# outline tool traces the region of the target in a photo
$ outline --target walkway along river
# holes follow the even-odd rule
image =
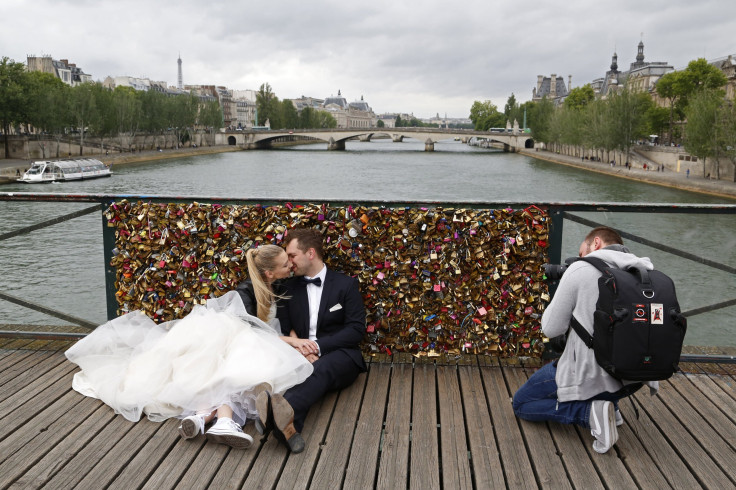
[[[433,153],[424,153],[422,143],[409,141],[399,144],[383,141],[348,143],[346,152],[328,152],[319,144],[279,150],[234,152],[115,166],[113,178],[96,181],[47,185],[40,189],[14,184],[4,185],[0,191],[177,195],[190,197],[213,196],[259,200],[317,202],[327,199],[350,201],[372,200],[445,202],[449,201],[526,202],[730,203],[734,200],[619,179],[557,165],[528,156],[471,148],[460,143],[440,142]],[[99,215],[94,214],[0,243],[0,261],[4,269],[0,290],[101,323],[105,320],[103,262]],[[587,218],[619,228],[659,243],[666,243],[696,255],[733,266],[736,262],[736,234],[733,216],[713,216],[704,221],[703,216],[585,213]],[[674,277],[683,309],[697,308],[736,297],[736,282],[733,275],[707,268],[637,244],[630,244],[637,254],[651,256],[656,266]],[[693,345],[735,345],[736,322],[732,319],[736,306],[691,318],[687,343]],[[81,208],[87,205],[60,206],[54,203],[4,203],[0,203],[0,234]],[[52,319],[0,301],[0,323],[55,323]],[[563,256],[573,255],[588,228],[566,220]]]

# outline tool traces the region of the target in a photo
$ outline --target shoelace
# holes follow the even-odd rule
[[[243,432],[241,427],[236,423],[234,421],[230,420],[228,423],[229,428],[235,431],[239,432]]]

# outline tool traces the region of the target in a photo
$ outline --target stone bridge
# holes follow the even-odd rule
[[[387,135],[395,142],[401,142],[405,138],[413,138],[425,143],[425,151],[434,151],[434,144],[441,140],[458,138],[466,143],[472,138],[484,139],[503,147],[504,151],[514,152],[518,149],[533,148],[534,144],[530,134],[520,130],[490,131],[484,131],[453,129],[421,128],[360,128],[269,130],[227,131],[216,134],[216,144],[223,145],[239,146],[245,149],[262,149],[269,148],[274,141],[288,137],[298,137],[326,142],[328,150],[345,150],[345,141],[352,139],[358,139],[362,141],[369,141],[374,135]]]

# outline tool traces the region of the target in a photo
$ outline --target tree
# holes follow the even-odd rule
[[[80,135],[80,155],[83,155],[84,141],[84,135],[96,109],[96,103],[94,95],[95,83],[84,83],[71,88],[70,94],[70,111]]]
[[[3,57],[0,61],[0,125],[4,134],[5,154],[5,158],[10,158],[9,147],[9,135],[11,126],[25,121],[26,109],[27,95],[25,90],[27,74],[25,70],[25,66],[21,63],[17,63],[7,57]]]
[[[519,117],[522,117],[519,120],[519,125],[524,129],[529,128],[534,112],[534,107],[536,102],[530,100],[525,102],[519,106]]]
[[[658,106],[653,103],[647,110],[645,115],[647,131],[646,129],[647,134],[653,134],[658,135],[661,140],[665,129],[668,127],[669,121],[669,111],[667,108]]]
[[[315,114],[316,115],[315,122],[315,128],[337,128],[337,122],[335,118],[329,113],[325,111],[316,111]]]
[[[515,95],[512,93],[508,99],[504,107],[504,115],[506,120],[512,124],[516,120],[521,126],[523,123],[523,112],[520,108],[519,104],[516,100]]]
[[[140,103],[135,90],[131,87],[116,87],[112,93],[112,106],[115,124],[114,127],[120,139],[120,145],[129,149],[137,132],[142,113]],[[105,128],[104,122],[100,129]],[[107,131],[100,131],[99,132],[104,133]]]
[[[687,93],[687,83],[683,72],[671,72],[660,77],[656,84],[656,91],[659,96],[665,99],[669,102],[669,143],[671,144],[673,140],[673,126],[676,106],[679,102]]]
[[[68,125],[68,107],[66,93],[69,87],[52,74],[34,71],[27,73],[26,80],[27,84],[25,88],[27,94],[26,107],[26,122],[42,132],[54,134],[57,139],[57,157],[58,155],[58,143],[64,130]],[[46,142],[45,138],[39,138],[38,143],[42,151],[42,156],[46,159]]]
[[[653,102],[647,93],[632,93],[627,87],[619,92],[612,94],[607,101],[608,107],[608,113],[612,120],[611,128],[613,132],[615,140],[615,146],[627,156],[634,141],[646,135],[647,130],[646,119],[646,114],[648,109],[653,106]]]
[[[304,107],[299,114],[298,126],[296,127],[305,129],[314,127],[315,116],[315,112],[313,108],[309,107]]]
[[[377,122],[376,126],[379,128],[384,128],[385,126],[385,125],[384,121],[379,119]]]
[[[689,62],[687,67],[684,71],[687,91],[687,95],[700,91],[702,89],[720,89],[728,82],[727,78],[720,69],[709,63],[703,57]]]
[[[198,126],[199,126],[205,130],[209,130],[210,136],[210,145],[214,145],[214,135],[216,129],[223,127],[224,121],[222,111],[218,101],[209,101],[200,105],[197,121]]]
[[[656,90],[659,96],[668,100],[670,106],[669,139],[671,145],[673,138],[673,126],[676,109],[678,114],[678,119],[681,119],[688,104],[688,96],[701,89],[719,89],[727,83],[727,79],[719,69],[708,63],[703,57],[690,62],[685,70],[665,74],[657,81]]]
[[[575,110],[581,110],[595,99],[595,94],[590,84],[587,84],[581,87],[577,87],[573,88],[565,99],[564,103],[565,107]]]
[[[706,177],[706,158],[715,157],[713,168],[717,178],[719,172],[718,165],[718,156],[719,138],[718,133],[715,129],[717,125],[719,108],[724,100],[720,91],[712,89],[701,89],[691,96],[685,112],[687,119],[684,146],[687,151],[701,159],[703,163],[703,177]]]
[[[529,126],[532,131],[533,138],[537,141],[548,143],[552,142],[551,135],[551,123],[555,110],[553,102],[545,96],[539,101],[534,103],[530,108]]]
[[[599,148],[609,152],[615,150],[617,145],[616,131],[615,127],[616,123],[615,119],[611,113],[611,105],[604,100],[598,99],[587,105],[585,112],[585,123],[583,126],[584,137],[587,145],[592,148]]]
[[[281,127],[280,123],[278,99],[273,92],[271,87],[268,83],[264,83],[260,87],[256,95],[257,125],[263,126],[268,119],[272,127],[280,128]]]
[[[299,116],[296,108],[291,100],[284,99],[281,103],[281,126],[285,128],[297,128],[299,121]]]
[[[189,138],[189,132],[195,123],[199,104],[199,99],[193,95],[180,95],[173,98],[173,103],[171,110],[169,121],[176,137],[176,148]]]
[[[470,110],[470,118],[473,123],[476,130],[481,131],[486,131],[493,127],[503,127],[505,124],[505,118],[503,113],[499,112],[497,108],[490,100],[483,101],[485,102],[475,101]]]
[[[733,168],[733,179],[736,183],[736,105],[731,101],[727,101],[721,105],[719,112],[718,124],[716,128],[720,136],[720,143],[722,146],[721,150],[725,156],[729,159]]]

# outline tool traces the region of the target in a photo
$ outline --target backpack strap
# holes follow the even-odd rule
[[[612,267],[608,265],[605,261],[597,257],[584,256],[586,257],[580,257],[575,260],[578,261],[582,261],[588,263],[592,265],[602,273],[606,273]]]
[[[569,324],[585,344],[589,348],[593,349],[593,338],[590,334],[573,315]]]
[[[570,322],[570,325],[588,348],[593,348],[593,337],[573,315]],[[588,263],[593,266],[601,272],[610,276],[611,274],[607,271],[611,268],[606,262],[599,258],[595,257],[581,257],[574,260],[577,261],[582,261]]]

